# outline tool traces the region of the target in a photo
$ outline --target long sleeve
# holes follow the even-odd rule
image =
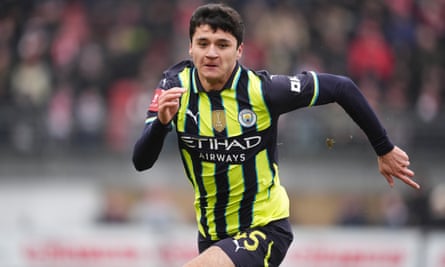
[[[327,74],[318,74],[319,84],[319,97],[316,105],[328,103],[333,101],[339,104],[354,121],[364,132],[367,136],[376,153],[380,156],[385,154],[392,150],[394,146],[389,139],[385,130],[374,112],[367,101],[353,81],[346,77]]]
[[[159,120],[155,119],[153,122],[146,125],[141,136],[137,141],[134,147],[132,159],[135,169],[139,171],[150,169],[156,161],[162,149],[163,144],[167,133],[171,130],[171,126],[164,126]]]
[[[134,167],[139,171],[150,169],[156,161],[162,149],[165,138],[168,132],[172,131],[172,125],[163,125],[157,118],[157,110],[158,112],[157,100],[159,95],[162,90],[167,90],[174,87],[182,87],[182,83],[177,75],[186,68],[190,68],[194,64],[189,60],[185,60],[173,66],[164,72],[162,80],[158,84],[149,107],[148,108],[146,119],[151,122],[146,124],[141,136],[137,141],[134,147],[132,159]]]
[[[377,155],[381,156],[391,151],[394,147],[387,135],[385,130],[371,107],[357,86],[350,78],[337,75],[322,73],[308,72],[304,72],[295,76],[275,75],[270,76],[270,79],[264,78],[263,81],[271,83],[270,90],[264,93],[269,101],[271,109],[275,114],[282,114],[296,109],[313,106],[335,103],[339,104],[360,128],[364,131]]]

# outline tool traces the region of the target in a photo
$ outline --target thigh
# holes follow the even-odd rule
[[[191,261],[184,265],[184,267],[200,267],[204,266],[209,267],[235,267],[235,266],[232,261],[229,257],[220,247],[216,246],[211,246],[203,252],[200,255],[193,259]]]

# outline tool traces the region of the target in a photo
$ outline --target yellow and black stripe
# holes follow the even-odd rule
[[[181,105],[174,122],[178,134],[180,150],[186,173],[195,190],[195,208],[199,231],[206,239],[217,240],[229,236],[249,227],[261,226],[278,219],[288,217],[289,204],[287,194],[279,182],[278,169],[274,160],[276,131],[273,120],[264,97],[261,77],[239,65],[234,72],[227,89],[217,92],[205,92],[201,89],[193,67],[186,67],[178,75],[181,86],[188,89],[181,99]]]

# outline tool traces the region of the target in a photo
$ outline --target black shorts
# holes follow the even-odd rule
[[[217,241],[213,241],[205,240],[200,234],[198,244],[200,253],[212,245],[218,246],[229,256],[236,267],[253,267],[268,266],[273,267],[278,266],[282,262],[293,239],[292,229],[288,219],[281,219],[283,220],[274,221],[263,227],[252,228],[238,233],[236,235]]]

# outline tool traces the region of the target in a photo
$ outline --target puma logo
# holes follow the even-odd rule
[[[238,240],[234,239],[232,240],[235,245],[235,252],[238,252],[239,248],[240,249],[248,250],[246,248],[240,245]]]
[[[199,112],[196,113],[196,115],[194,114],[193,113],[191,110],[187,109],[186,111],[186,115],[188,115],[194,120],[195,124],[198,124],[198,118]]]

